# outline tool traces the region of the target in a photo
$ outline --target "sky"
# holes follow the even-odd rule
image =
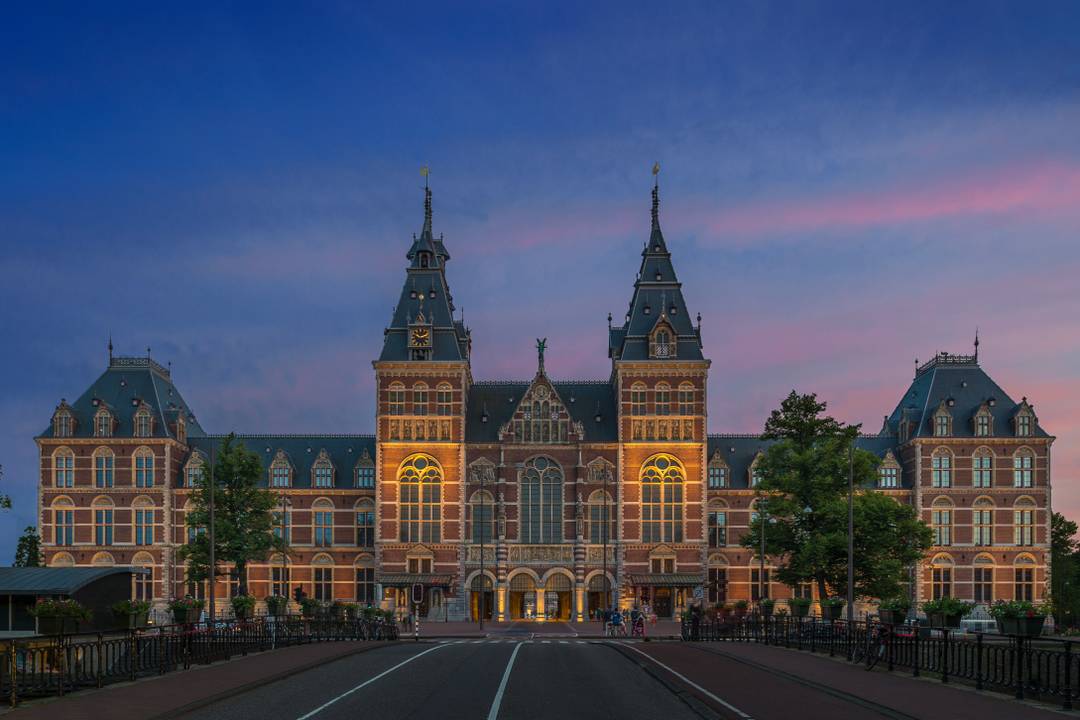
[[[790,389],[818,393],[836,416],[875,433],[910,383],[916,361],[939,351],[968,352],[978,327],[982,367],[1015,399],[1026,395],[1053,436],[1054,508],[1080,519],[1080,3],[983,2],[469,3],[343,3],[26,4],[6,9],[0,40],[0,486],[16,504],[0,516],[0,562],[8,562],[21,529],[35,520],[38,435],[61,397],[76,398],[104,371],[109,332],[118,352],[172,362],[174,380],[206,428],[215,432],[372,432],[374,419],[372,366],[404,277],[405,253],[422,223],[422,165],[431,166],[435,231],[445,234],[450,286],[472,334],[475,379],[528,379],[535,370],[534,337],[548,337],[547,370],[556,379],[607,378],[606,317],[624,315],[649,229],[650,168],[660,161],[661,220],[690,313],[700,312],[710,372],[710,432],[755,432]]]

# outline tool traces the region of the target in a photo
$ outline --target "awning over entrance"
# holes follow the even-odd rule
[[[376,581],[380,583],[385,587],[410,587],[415,584],[420,584],[430,586],[449,587],[452,581],[452,576],[450,575],[423,573],[403,573],[401,574],[384,574],[376,578]]]
[[[703,585],[703,575],[688,573],[651,573],[630,575],[630,584],[636,586],[657,586],[680,587],[691,587]]]

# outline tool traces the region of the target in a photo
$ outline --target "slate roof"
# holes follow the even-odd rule
[[[178,414],[184,417],[188,436],[193,438],[205,434],[192,411],[172,382],[170,370],[147,357],[112,357],[106,370],[75,402],[68,405],[76,421],[72,438],[93,437],[93,418],[102,403],[109,409],[117,422],[113,432],[113,437],[131,437],[135,434],[133,417],[142,402],[148,405],[153,415],[153,437],[174,437],[170,424],[174,423]],[[39,437],[53,438],[53,426],[51,422]]]
[[[572,418],[583,425],[585,442],[615,442],[619,439],[614,387],[607,381],[550,381],[566,406]],[[512,417],[521,398],[531,385],[531,381],[475,382],[470,388],[466,419],[466,442],[498,442],[498,430]],[[601,419],[598,424],[595,419],[598,409]]]
[[[658,188],[654,187],[652,193],[652,225],[650,239],[642,251],[642,262],[634,286],[634,290],[623,327],[609,328],[609,356],[614,360],[650,360],[648,336],[662,316],[672,327],[676,336],[678,360],[703,360],[700,330],[692,325],[690,313],[682,296],[681,285],[677,278],[659,223],[659,209]]]
[[[952,437],[969,438],[975,436],[973,417],[985,401],[994,403],[988,407],[993,417],[993,435],[998,436],[1013,436],[1012,420],[1020,406],[982,370],[977,361],[977,355],[969,356],[940,353],[919,368],[913,381],[886,422],[886,427],[891,434],[899,434],[901,419],[915,421],[917,425],[912,437],[930,437],[934,434],[931,422],[934,413],[944,400],[952,417]],[[1034,435],[1038,437],[1048,437],[1044,429],[1036,423]]]
[[[90,583],[113,574],[122,573],[147,573],[147,569],[122,566],[110,566],[106,567],[0,567],[0,595],[70,595]]]
[[[355,488],[354,470],[366,451],[368,458],[373,462],[376,456],[374,435],[236,435],[235,439],[260,458],[263,466],[262,485],[268,485],[268,469],[279,450],[283,450],[293,467],[293,488],[309,488],[313,486],[311,470],[321,451],[325,449],[335,469],[334,488]],[[226,436],[221,434],[190,439],[193,449],[209,459],[211,444],[216,449],[220,447]]]

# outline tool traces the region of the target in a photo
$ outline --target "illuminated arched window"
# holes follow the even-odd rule
[[[520,475],[521,543],[558,543],[563,541],[563,473],[559,464],[552,459],[544,456],[530,458],[525,464]]]
[[[399,468],[397,476],[399,485],[401,518],[400,523],[400,541],[405,542],[440,542],[441,494],[442,471],[437,461],[430,455],[418,453],[406,458]]]
[[[668,454],[661,453],[648,458],[641,468],[642,540],[647,543],[664,542],[683,542],[683,486],[685,478],[685,472],[682,465],[677,458]]]
[[[70,488],[74,486],[73,480],[74,452],[68,448],[62,447],[56,450],[53,455],[54,475],[54,486],[58,488]]]
[[[613,543],[617,536],[617,532],[614,514],[614,502],[609,494],[601,490],[597,490],[590,495],[588,501],[588,525],[586,537],[589,543],[596,544]]]

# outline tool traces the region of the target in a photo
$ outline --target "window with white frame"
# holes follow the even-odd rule
[[[878,475],[879,487],[884,488],[895,488],[899,487],[899,467],[891,464],[882,464],[878,470]]]
[[[401,515],[399,531],[401,542],[441,542],[441,491],[442,471],[437,461],[430,455],[419,453],[407,457],[399,469],[398,476]]]
[[[1029,488],[1033,486],[1033,454],[1029,451],[1025,449],[1019,451],[1015,454],[1013,459],[1014,477],[1014,487],[1021,488]]]
[[[69,488],[74,487],[74,476],[73,472],[74,460],[74,452],[66,448],[61,448],[54,453],[54,486],[58,488]]]
[[[56,500],[53,504],[54,534],[54,544],[60,546],[70,546],[74,544],[74,507],[71,501],[65,498]]]
[[[973,504],[973,543],[978,546],[988,546],[993,544],[993,517],[994,509],[993,502],[987,498],[979,498]]]
[[[141,448],[134,454],[134,483],[135,487],[144,488],[149,488],[154,486],[155,479],[154,456],[152,451],[148,448]]]
[[[670,386],[666,383],[662,382],[657,384],[655,391],[655,414],[660,415],[669,415],[671,411],[671,393]]]
[[[646,384],[637,382],[632,385],[630,393],[631,401],[631,415],[644,415],[646,412],[646,401],[647,393]]]
[[[988,488],[992,487],[993,462],[993,458],[989,450],[979,450],[973,455],[972,462],[972,486],[978,488]]]
[[[333,521],[334,513],[332,504],[328,501],[320,500],[313,507],[313,529],[314,545],[320,547],[328,547],[333,545]]]
[[[684,416],[694,414],[694,405],[695,393],[694,386],[690,383],[684,382],[679,385],[678,394],[679,414]]]
[[[95,452],[94,460],[95,476],[95,486],[99,488],[110,488],[114,486],[114,471],[115,459],[112,451],[106,448],[102,448]]]
[[[725,464],[713,462],[708,466],[707,475],[708,485],[709,489],[718,489],[727,487],[728,483],[728,468]]]
[[[269,469],[270,475],[270,486],[280,488],[285,487],[289,487],[291,483],[292,467],[282,451],[278,451],[276,456]]]
[[[947,546],[951,545],[952,536],[951,532],[952,526],[952,506],[945,501],[935,501],[932,510],[932,519],[933,541],[935,546]]]
[[[1014,510],[1014,544],[1018,546],[1030,546],[1034,544],[1034,530],[1035,526],[1034,519],[1035,513],[1033,505],[1030,501],[1021,500],[1016,503]]]
[[[388,411],[390,415],[405,415],[406,392],[404,385],[398,382],[390,384],[388,392]]]
[[[938,488],[947,488],[952,486],[951,478],[952,464],[952,457],[947,450],[941,449],[934,452],[931,461],[931,474],[932,486]]]
[[[323,450],[313,466],[314,486],[318,488],[329,488],[333,487],[333,465]]]
[[[414,415],[428,415],[428,386],[424,383],[420,382],[413,385],[413,405],[412,409]]]
[[[448,416],[452,414],[452,388],[450,384],[446,383],[440,383],[437,387],[437,414],[441,416]]]

